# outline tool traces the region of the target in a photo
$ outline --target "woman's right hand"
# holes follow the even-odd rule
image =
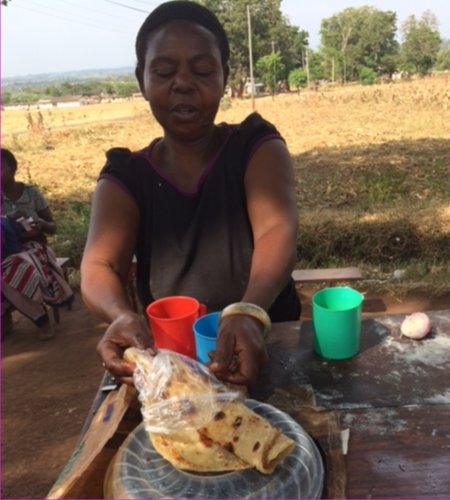
[[[135,366],[123,360],[123,352],[129,347],[134,347],[149,350],[153,356],[155,352],[151,349],[152,345],[150,334],[147,324],[143,316],[133,312],[127,312],[119,316],[110,324],[102,338],[98,344],[97,351],[103,362],[103,366],[119,381],[133,386],[132,374]]]

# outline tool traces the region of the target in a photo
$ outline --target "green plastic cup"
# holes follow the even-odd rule
[[[350,287],[333,287],[323,289],[314,294],[312,301],[313,324],[314,330],[314,351],[323,358],[333,360],[341,360],[351,358],[359,352],[360,344],[361,318],[362,304],[365,296]]]

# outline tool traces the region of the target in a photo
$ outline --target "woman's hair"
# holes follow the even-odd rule
[[[224,67],[227,65],[230,53],[228,38],[218,18],[207,8],[194,2],[177,0],[167,2],[160,5],[150,13],[142,25],[138,33],[135,46],[137,59],[136,75],[142,74],[145,64],[145,57],[147,44],[150,34],[162,25],[175,20],[181,20],[190,21],[198,24],[205,28],[215,35],[221,54],[222,63]]]
[[[17,161],[13,153],[7,149],[5,148],[1,148],[1,160],[2,164],[5,163],[14,171],[16,171],[17,167]]]

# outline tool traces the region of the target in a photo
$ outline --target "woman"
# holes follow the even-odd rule
[[[133,254],[137,257],[138,292],[143,305],[166,295],[191,295],[207,305],[209,310],[218,310],[230,305],[230,315],[222,319],[217,346],[210,368],[220,379],[239,384],[251,384],[257,378],[261,365],[267,361],[263,325],[259,319],[268,311],[272,321],[296,320],[300,313],[299,301],[290,275],[296,259],[297,214],[291,160],[284,142],[274,127],[254,113],[239,125],[213,124],[228,77],[229,47],[225,32],[216,17],[207,9],[193,2],[175,2],[163,3],[149,15],[138,33],[136,43],[137,64],[136,75],[143,95],[164,132],[163,138],[154,139],[148,147],[136,153],[123,149],[110,150],[94,195],[90,228],[82,266],[82,291],[86,304],[111,323],[97,349],[107,369],[122,381],[130,382],[133,368],[122,360],[123,349],[128,346],[147,347],[150,343],[145,319],[131,310],[124,288]],[[237,367],[230,369],[233,356],[238,360]],[[251,304],[242,308],[237,302]]]
[[[47,313],[46,304],[53,306],[68,305],[73,299],[73,293],[64,278],[63,273],[57,264],[56,256],[46,243],[46,234],[55,234],[56,228],[48,203],[37,188],[15,180],[17,161],[15,157],[9,150],[2,148],[1,152],[2,174],[1,172],[2,187],[2,291],[4,298],[2,302],[2,314],[6,324],[10,323],[10,314],[13,307],[33,321],[39,329],[39,339],[45,340],[53,337],[54,332]]]

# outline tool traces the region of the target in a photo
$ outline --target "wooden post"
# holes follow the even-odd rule
[[[252,31],[251,24],[250,7],[248,4],[247,6],[248,31],[249,47],[249,52],[250,72],[251,90],[252,106],[252,110],[255,111],[254,85],[253,66],[252,42]]]
[[[277,77],[276,64],[275,62],[274,71],[274,87],[272,97],[274,99],[276,93],[277,83]],[[275,42],[273,41],[271,42],[272,50],[272,56],[275,52]]]
[[[305,54],[306,71],[307,73],[307,85],[309,89],[310,83],[310,75],[309,64],[308,49],[306,49]]]
[[[332,62],[332,81],[334,84],[335,80],[335,59],[333,55]]]

